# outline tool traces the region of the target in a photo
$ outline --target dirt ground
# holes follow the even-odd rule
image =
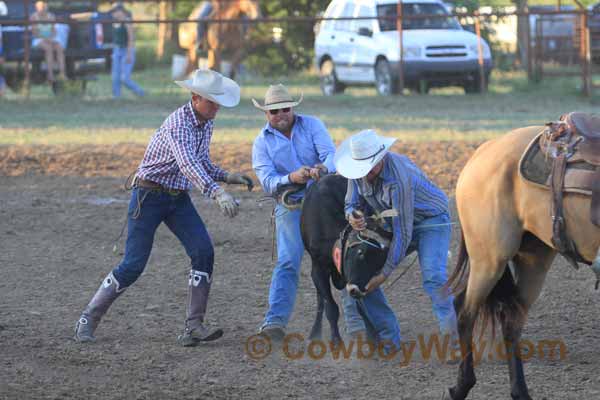
[[[122,188],[123,177],[135,168],[145,148],[134,146],[72,147],[0,148],[0,399],[124,398],[129,399],[282,399],[344,398],[349,399],[439,399],[445,387],[454,383],[458,367],[424,355],[420,347],[409,361],[399,356],[391,360],[369,357],[369,349],[336,360],[330,349],[320,359],[322,347],[302,344],[296,335],[287,350],[273,344],[271,354],[265,355],[266,346],[253,338],[264,314],[273,263],[271,259],[270,202],[259,203],[262,193],[234,192],[241,202],[241,214],[234,220],[225,219],[214,204],[194,192],[193,199],[212,236],[216,254],[214,282],[209,309],[209,322],[225,328],[225,336],[219,341],[194,348],[178,348],[175,340],[182,328],[185,312],[188,260],[176,239],[163,225],[159,228],[151,258],[144,274],[111,308],[97,331],[98,343],[82,346],[71,339],[77,317],[104,277],[121,259],[111,250],[124,220],[129,193]],[[598,320],[600,315],[592,274],[586,267],[576,272],[560,259],[555,262],[542,294],[531,312],[523,337],[535,344],[544,339],[562,340],[568,352],[562,360],[537,355],[524,364],[531,394],[534,399],[600,399]],[[423,290],[417,264],[386,293],[400,321],[404,341],[418,341],[419,334],[427,338],[437,330],[430,302]],[[399,144],[396,149],[410,155],[449,195],[461,168],[477,144],[453,143]],[[508,399],[509,391],[507,368],[491,351],[476,368],[479,380],[469,399]],[[288,332],[307,337],[316,311],[315,291],[310,278],[310,267],[305,256],[295,310]],[[249,144],[233,148],[214,147],[212,157],[226,168],[249,171]],[[325,321],[324,340],[330,335]]]

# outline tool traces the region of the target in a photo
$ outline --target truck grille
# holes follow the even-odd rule
[[[426,52],[425,50],[426,57],[436,58],[447,57],[463,57],[467,56],[467,50],[465,46],[461,45],[450,45],[448,46],[430,46],[426,47]]]

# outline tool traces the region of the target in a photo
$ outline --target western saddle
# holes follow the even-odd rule
[[[575,245],[571,239],[567,237],[563,211],[563,192],[573,192],[587,195],[591,195],[590,219],[593,224],[600,226],[600,116],[578,112],[572,112],[562,116],[559,121],[547,123],[545,129],[536,139],[539,143],[539,150],[543,156],[549,168],[549,174],[544,185],[550,189],[552,196],[553,243],[556,249],[577,269],[577,262],[590,263],[585,261],[578,252]]]

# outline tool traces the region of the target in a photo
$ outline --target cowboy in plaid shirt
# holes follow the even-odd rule
[[[204,325],[204,319],[212,277],[214,253],[210,237],[187,192],[195,185],[205,195],[215,200],[223,213],[232,218],[238,214],[238,202],[216,182],[247,185],[250,191],[254,184],[248,176],[237,173],[228,173],[212,163],[209,154],[209,147],[213,129],[213,122],[220,106],[233,107],[239,103],[241,89],[234,81],[210,70],[196,70],[192,79],[175,82],[192,93],[191,101],[178,109],[168,117],[151,139],[133,182],[133,188],[128,215],[128,233],[124,257],[120,264],[109,273],[81,315],[76,325],[75,340],[82,342],[95,341],[94,332],[103,316],[115,299],[141,275],[149,258],[155,232],[162,221],[181,241],[191,260],[187,314],[184,331],[177,339],[182,346],[194,346],[201,342],[218,339],[224,332],[220,329],[211,330]]]

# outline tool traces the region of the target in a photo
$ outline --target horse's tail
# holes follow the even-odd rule
[[[458,256],[455,268],[448,280],[445,286],[451,294],[457,297],[463,295],[466,290],[469,274],[469,256],[466,247],[463,233],[461,228],[460,233],[460,239]]]
[[[512,274],[508,265],[507,265],[502,276],[496,284],[478,311],[478,315],[480,323],[480,335],[482,336],[489,322],[491,324],[492,336],[495,335],[497,321],[505,320],[507,324],[515,323],[521,319],[525,312],[519,299],[517,287]],[[455,297],[455,304],[457,316],[462,312],[462,306],[465,299],[470,270],[469,265],[469,255],[466,246],[463,232],[461,231],[461,238],[459,246],[459,251],[455,269],[449,278],[446,287]]]

